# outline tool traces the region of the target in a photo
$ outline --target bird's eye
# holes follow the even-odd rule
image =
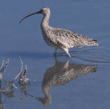
[[[42,8],[39,12],[40,13],[44,12],[43,11]]]

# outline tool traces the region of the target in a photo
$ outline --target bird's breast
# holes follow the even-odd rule
[[[42,34],[45,41],[49,46],[56,47],[56,37],[53,36],[50,30],[43,30],[42,28]]]

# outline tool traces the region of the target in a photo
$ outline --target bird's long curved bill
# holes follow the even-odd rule
[[[41,11],[39,11],[34,13],[33,13],[29,15],[28,15],[22,19],[19,23],[21,23],[24,19],[33,15],[41,13]]]

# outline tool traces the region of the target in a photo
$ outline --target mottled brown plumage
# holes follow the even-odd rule
[[[92,39],[88,37],[86,37],[84,36],[73,32],[68,30],[57,28],[50,27],[48,23],[49,22],[50,14],[50,9],[47,7],[43,7],[40,11],[33,13],[23,18],[20,22],[21,24],[21,21],[30,16],[33,15],[41,13],[44,15],[43,19],[41,23],[41,28],[43,36],[44,39],[46,43],[50,46],[54,47],[55,49],[55,54],[58,48],[59,49],[60,49],[64,51],[68,54],[69,57],[71,57],[68,51],[68,49],[72,47],[76,47],[80,46],[82,47],[86,45],[89,46],[97,46],[99,45],[95,42],[97,41]]]

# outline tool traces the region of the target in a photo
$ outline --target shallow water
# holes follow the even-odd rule
[[[110,0],[67,0],[69,1],[64,0],[62,4],[61,0],[58,1],[48,0],[48,2],[44,0],[34,0],[28,1],[18,0],[2,0],[0,3],[0,13],[0,33],[1,37],[0,44],[0,61],[2,64],[2,60],[9,58],[9,64],[2,73],[1,85],[1,90],[6,86],[6,82],[12,81],[17,75],[20,72],[21,66],[19,55],[23,61],[23,65],[27,65],[27,76],[30,80],[30,84],[24,85],[18,83],[19,77],[13,82],[17,88],[17,90],[14,86],[13,90],[9,89],[8,91],[0,93],[0,107],[6,109],[16,108],[17,109],[33,109],[37,108],[42,109],[49,108],[54,109],[58,108],[71,109],[71,108],[78,109],[109,109],[110,105],[110,89],[109,85],[110,81],[110,22],[110,12],[109,14],[110,6]],[[20,20],[27,15],[40,10],[43,6],[47,6],[51,9],[50,26],[62,28],[87,36],[96,40],[99,46],[95,47],[96,46],[88,47],[87,46],[80,48],[71,48],[70,53],[72,57],[68,61],[68,56],[62,51],[58,49],[57,59],[53,58],[54,49],[45,44],[44,40],[43,40],[40,28],[40,23],[43,15],[36,15],[29,18],[25,20],[20,24],[19,23]]]

